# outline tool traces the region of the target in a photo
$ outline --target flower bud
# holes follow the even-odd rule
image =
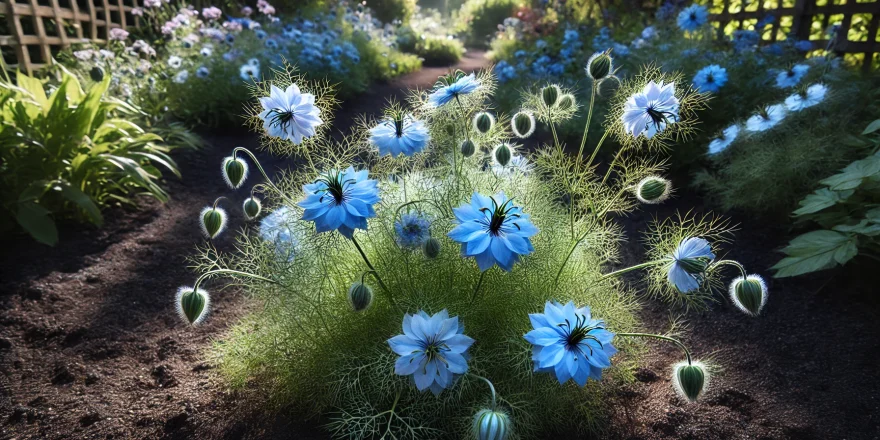
[[[525,111],[520,111],[514,115],[511,121],[512,130],[515,135],[520,138],[526,138],[535,132],[535,117],[531,112]]]
[[[669,196],[671,188],[671,182],[665,179],[655,176],[648,176],[640,181],[637,185],[635,193],[638,200],[643,203],[648,204],[657,204],[666,200]]]
[[[245,199],[243,203],[243,211],[247,220],[252,220],[260,214],[261,210],[261,204],[260,200],[254,197],[250,197]]]
[[[92,80],[96,82],[101,82],[104,78],[105,73],[103,69],[98,66],[96,66],[89,70],[89,75]]]
[[[686,361],[674,365],[673,374],[673,381],[676,391],[690,402],[695,402],[703,393],[708,386],[709,378],[709,373],[706,367],[703,363],[695,361],[690,364]]]
[[[550,85],[545,87],[541,91],[542,99],[544,103],[547,107],[553,107],[557,105],[559,97],[561,94],[560,88],[556,85]]]
[[[599,81],[605,78],[611,74],[613,61],[610,55],[610,49],[603,52],[598,52],[591,56],[588,60],[586,69],[588,76],[594,80]]]
[[[348,292],[348,297],[350,304],[355,312],[364,311],[371,306],[373,299],[373,292],[371,288],[361,282],[355,282],[350,288]]]
[[[241,158],[230,156],[223,159],[222,174],[225,181],[233,190],[239,188],[246,179],[248,172],[248,163]]]
[[[767,299],[767,288],[763,278],[758,275],[752,274],[743,279],[743,277],[738,277],[731,282],[730,289],[731,299],[736,306],[745,313],[751,316],[758,316]]]
[[[204,207],[200,214],[201,226],[203,232],[206,237],[212,239],[216,237],[225,229],[227,217],[225,212],[221,207]]]
[[[432,237],[427,239],[423,245],[423,251],[426,257],[433,259],[438,257],[441,250],[441,245],[438,239]]]
[[[479,440],[505,440],[508,438],[512,425],[507,414],[498,410],[482,409],[475,415],[473,423],[473,429],[475,437]]]
[[[495,119],[494,116],[487,112],[480,112],[475,115],[473,122],[474,128],[481,133],[485,134],[491,130],[495,123]]]
[[[612,74],[598,83],[598,93],[601,97],[606,98],[610,98],[614,96],[618,90],[620,86],[620,79],[613,75]]]
[[[557,106],[560,110],[567,110],[575,106],[576,102],[574,95],[570,94],[565,94],[560,97],[558,101]]]
[[[461,152],[464,157],[471,157],[475,152],[475,145],[473,141],[469,140],[465,140],[461,145]]]
[[[497,146],[493,152],[493,156],[495,160],[499,165],[504,166],[508,165],[512,157],[512,150],[509,144],[505,143],[502,143]]]
[[[190,324],[197,325],[204,321],[208,313],[210,304],[210,297],[207,291],[201,288],[196,292],[192,287],[184,286],[178,289],[176,297],[176,309],[181,318]]]

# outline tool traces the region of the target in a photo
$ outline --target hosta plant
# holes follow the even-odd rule
[[[669,372],[683,398],[694,401],[705,392],[712,367],[697,360],[676,336],[645,332],[638,317],[640,284],[626,282],[621,275],[646,271],[648,292],[677,306],[704,307],[722,291],[724,271],[731,269],[745,280],[731,285],[731,299],[750,313],[766,300],[766,289],[737,262],[718,257],[731,232],[727,223],[712,216],[684,215],[656,222],[645,233],[648,261],[618,270],[624,233],[615,218],[641,207],[640,199],[656,204],[670,195],[659,153],[690,131],[706,97],[653,67],[622,86],[604,126],[622,146],[600,173],[596,158],[601,145],[575,145],[570,155],[557,140],[529,154],[520,144],[540,123],[554,128],[581,110],[570,90],[543,84],[524,94],[520,111],[512,117],[493,113],[491,102],[495,79],[490,72],[454,72],[440,78],[430,91],[412,93],[406,103],[391,103],[379,118],[368,119],[339,141],[324,136],[332,122],[330,89],[286,69],[253,88],[256,100],[248,109],[249,125],[260,133],[264,149],[298,157],[300,167],[271,180],[247,149],[236,148],[224,162],[223,173],[230,187],[250,187],[240,197],[259,198],[265,210],[236,236],[232,249],[207,241],[192,260],[199,275],[193,286],[180,289],[176,305],[187,323],[203,322],[210,297],[204,286],[223,276],[265,304],[240,322],[211,350],[222,374],[235,389],[253,383],[277,405],[324,418],[334,438],[532,438],[562,432],[598,433],[605,429],[606,395],[631,379],[644,340],[666,341],[683,349],[682,363]],[[217,204],[234,205],[220,197],[199,218],[212,240],[225,224]],[[251,181],[234,162],[241,160],[258,171]],[[591,117],[594,103],[583,109]]]

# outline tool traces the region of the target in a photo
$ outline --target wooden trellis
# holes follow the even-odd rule
[[[54,54],[72,44],[86,42],[105,43],[111,28],[125,28],[139,25],[138,17],[132,16],[131,11],[137,4],[137,0],[3,0],[0,4],[0,15],[5,16],[5,27],[0,39],[0,48],[7,63],[29,73],[49,63]]]
[[[729,34],[738,29],[752,29],[760,33],[763,41],[771,42],[792,38],[799,40],[809,40],[813,45],[813,50],[823,50],[830,47],[835,53],[845,56],[855,62],[861,62],[863,69],[868,70],[880,62],[880,35],[877,30],[880,23],[880,0],[710,0],[709,4],[712,22],[716,24],[719,37]],[[775,19],[760,30],[754,27],[767,16],[771,16]],[[839,27],[832,35],[827,31],[834,25],[839,23]]]

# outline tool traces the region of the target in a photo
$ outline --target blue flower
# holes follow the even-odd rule
[[[476,78],[474,73],[470,74],[459,78],[450,84],[437,88],[432,92],[428,98],[429,104],[434,107],[439,107],[463,95],[467,95],[476,90],[480,87],[480,82]]]
[[[426,218],[418,214],[406,213],[401,216],[400,220],[395,222],[395,230],[397,234],[397,242],[401,247],[408,248],[416,248],[422,245],[430,236],[430,221]]]
[[[508,81],[516,77],[516,71],[514,67],[510,65],[507,61],[502,60],[502,61],[495,65],[494,72],[499,82],[503,83]]]
[[[316,229],[318,233],[337,230],[350,240],[355,229],[367,229],[367,218],[375,217],[376,213],[373,207],[379,200],[377,181],[368,179],[368,170],[355,171],[350,165],[345,171],[332,170],[318,177],[314,183],[304,185],[305,198],[297,204],[304,209],[302,219],[315,222]]]
[[[518,50],[514,53],[514,57],[518,58],[522,58],[527,56],[528,54],[528,52],[524,50]]]
[[[571,301],[564,305],[548,301],[545,305],[544,313],[529,314],[533,330],[524,335],[525,339],[533,345],[534,371],[553,374],[560,384],[565,384],[571,378],[580,386],[584,386],[590,377],[596,380],[601,379],[603,369],[611,366],[611,358],[617,351],[612,342],[615,335],[606,329],[604,321],[592,319],[589,307],[576,308]]]
[[[677,288],[681,293],[687,293],[699,288],[701,283],[701,277],[710,263],[715,257],[707,240],[696,237],[690,237],[681,241],[670,257],[670,262],[668,266],[667,280]]]
[[[376,126],[369,130],[370,134],[370,142],[378,148],[380,155],[389,155],[395,157],[401,154],[411,156],[423,150],[430,139],[428,128],[423,121],[414,119],[409,115],[400,114],[382,121]]]
[[[693,79],[694,86],[701,92],[711,92],[716,93],[721,87],[725,85],[728,79],[728,76],[725,68],[713,64],[703,68],[697,72]]]
[[[196,76],[199,78],[206,78],[209,76],[210,72],[208,68],[204,66],[200,66],[196,71]]]
[[[432,316],[422,311],[412,315],[405,314],[402,326],[404,334],[395,336],[387,341],[391,349],[400,356],[395,363],[395,373],[404,376],[412,376],[416,386],[421,391],[428,389],[435,395],[450,387],[458,375],[465,374],[468,370],[468,356],[467,351],[475,340],[463,334],[464,329],[456,317],[450,318],[446,309]]]
[[[806,74],[809,69],[809,66],[804,64],[797,64],[791,68],[778,74],[776,80],[776,86],[779,88],[788,88],[796,86]]]
[[[649,139],[653,138],[656,134],[665,130],[667,126],[678,121],[679,117],[679,101],[675,94],[675,86],[673,82],[668,83],[651,81],[639,92],[631,96],[625,103],[621,120],[627,133],[634,137],[644,136]]]
[[[705,7],[694,4],[680,11],[677,20],[677,24],[679,28],[685,31],[692,32],[697,30],[704,25],[705,25],[708,19],[708,12]]]
[[[488,197],[475,192],[469,204],[465,204],[453,210],[458,224],[447,236],[460,243],[463,256],[474,257],[481,271],[485,271],[496,264],[506,271],[511,271],[513,264],[517,262],[520,255],[526,255],[534,251],[530,237],[538,233],[538,229],[531,222],[528,214],[523,213],[521,207],[517,207],[502,192],[493,197]]]
[[[261,29],[257,29],[255,32],[255,37],[256,35],[257,39],[262,40],[266,38],[267,37],[267,33]]]
[[[274,39],[272,38],[268,38],[270,39],[266,39],[264,43],[265,47],[269,48],[270,49],[277,49],[279,46],[278,42]]]
[[[776,56],[781,56],[784,52],[780,44],[776,43],[771,44],[763,47],[762,50],[765,54]]]
[[[756,32],[752,30],[736,30],[733,34],[732,39],[735,51],[742,51],[752,49],[757,46],[761,36]]]
[[[536,41],[535,45],[538,50],[541,50],[547,47],[548,43],[544,40],[542,39],[540,39]]]
[[[259,75],[259,67],[252,65],[248,63],[240,66],[240,77],[245,81],[254,81],[258,79]]]
[[[294,222],[293,213],[287,206],[282,206],[261,220],[259,230],[259,236],[265,241],[274,244],[276,252],[279,257],[283,257],[288,261],[292,261],[294,257],[294,252],[300,241],[293,235],[293,231],[290,225]]]
[[[807,52],[813,49],[813,47],[814,47],[812,42],[808,40],[801,40],[794,43],[794,48],[799,51],[803,52]]]
[[[674,2],[668,1],[662,4],[657,10],[654,17],[658,20],[667,20],[672,18],[675,14],[676,6]]]
[[[260,103],[264,110],[258,115],[264,122],[264,128],[270,136],[291,140],[295,144],[300,144],[305,137],[315,136],[317,127],[324,122],[320,118],[320,110],[315,104],[315,95],[307,93],[302,93],[296,84],[291,84],[284,91],[272,84],[270,91],[270,97],[260,97]]]

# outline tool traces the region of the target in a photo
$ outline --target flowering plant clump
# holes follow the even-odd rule
[[[539,122],[553,131],[582,109],[568,98],[574,91],[556,85],[524,92],[518,119],[496,112],[490,104],[497,79],[491,72],[451,72],[427,92],[413,91],[406,105],[393,103],[378,122],[366,119],[338,141],[324,135],[323,127],[332,126],[332,88],[285,67],[252,88],[255,100],[248,109],[249,126],[260,134],[264,149],[296,158],[301,166],[272,180],[248,150],[237,147],[225,161],[225,178],[237,185],[248,178],[237,162],[246,161],[261,174],[246,201],[259,196],[267,212],[252,206],[245,218],[259,218],[259,229],[243,228],[229,250],[209,240],[191,260],[200,277],[184,292],[198,292],[218,277],[227,277],[267,304],[240,323],[214,349],[222,373],[236,388],[257,380],[261,392],[302,412],[329,417],[328,431],[336,438],[367,438],[378,435],[401,439],[448,438],[536,438],[546,431],[564,429],[595,435],[607,410],[602,397],[630,379],[639,359],[639,340],[654,339],[681,347],[685,360],[668,372],[685,400],[695,400],[706,393],[711,366],[693,359],[686,345],[674,336],[641,331],[635,289],[619,276],[638,271],[646,273],[648,292],[677,305],[699,308],[723,295],[723,279],[743,275],[730,288],[739,308],[754,316],[766,301],[766,290],[752,288],[752,276],[738,262],[718,257],[732,230],[722,219],[685,216],[658,221],[646,236],[648,261],[611,271],[621,260],[619,243],[625,238],[614,216],[664,201],[671,193],[671,182],[663,178],[662,149],[688,133],[707,96],[690,88],[681,75],[667,75],[651,68],[620,85],[625,96],[611,101],[604,129],[623,144],[602,173],[597,173],[600,142],[587,148],[586,135],[571,155],[558,138],[532,152],[510,143],[514,136],[525,140]],[[312,94],[321,123],[314,134],[301,139],[278,132],[259,100],[288,89]],[[625,116],[632,96],[640,111],[637,122]],[[232,229],[224,225],[207,229],[211,239]],[[180,314],[187,323],[205,319],[196,311]],[[191,294],[182,309],[199,309]],[[588,128],[595,99],[586,107]]]

